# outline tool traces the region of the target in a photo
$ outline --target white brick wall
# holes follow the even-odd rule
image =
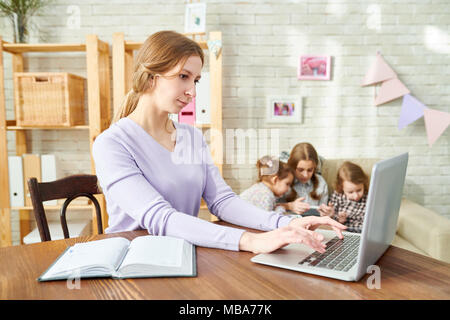
[[[304,119],[302,124],[280,128],[280,150],[290,150],[297,142],[310,141],[324,158],[389,157],[408,150],[410,158],[404,195],[445,216],[450,217],[450,129],[446,130],[432,148],[428,147],[423,118],[400,131],[396,128],[401,108],[401,98],[378,108],[372,105],[374,88],[359,86],[378,49],[414,96],[431,108],[450,113],[450,6],[447,0],[378,0],[370,2],[345,0],[289,1],[262,1],[252,0],[242,1],[203,0],[207,5],[207,31],[221,30],[223,38],[223,107],[224,129],[277,128],[264,122],[266,95],[285,94],[303,95]],[[113,32],[123,31],[127,39],[141,41],[154,32],[165,28],[184,32],[184,0],[133,0],[125,2],[120,0],[71,1],[61,0],[34,19],[41,31],[32,33],[31,43],[39,41],[39,37],[46,37],[46,42],[84,42],[86,34],[95,33],[104,41],[111,43]],[[55,151],[62,159],[63,169],[65,173],[90,172],[87,132],[74,131],[55,133],[45,131],[34,131],[27,136],[32,152],[41,153]],[[86,76],[84,57],[70,54],[48,58],[46,54],[30,55],[26,62],[26,71],[67,71]],[[329,54],[333,56],[332,81],[297,81],[296,76],[299,54]],[[256,176],[254,163],[224,165],[224,177],[237,193],[250,185]],[[5,54],[6,73],[5,77],[7,112],[8,119],[13,119],[10,56]],[[73,5],[79,6],[81,27],[75,30],[68,28],[68,8]],[[368,29],[373,17],[369,5],[379,5],[380,17],[380,30]],[[0,32],[6,41],[11,41],[11,32],[8,19],[0,18]],[[9,151],[14,154],[14,136],[9,133]],[[437,42],[429,35],[437,31],[445,36]]]

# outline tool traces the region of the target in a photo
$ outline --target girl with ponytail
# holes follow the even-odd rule
[[[306,244],[316,250],[324,253],[323,236],[313,230],[321,224],[331,225],[341,239],[344,226],[329,217],[292,218],[273,211],[265,211],[239,198],[224,181],[218,169],[213,163],[208,147],[201,131],[190,125],[171,121],[167,115],[179,113],[196,95],[195,85],[200,80],[204,59],[203,51],[197,43],[181,34],[171,31],[160,31],[150,36],[143,44],[136,55],[132,80],[132,89],[127,95],[111,126],[97,137],[92,147],[98,180],[105,196],[109,219],[108,233],[144,229],[153,235],[171,236],[185,239],[195,245],[232,250],[243,250],[257,253],[270,252],[294,242]],[[197,218],[202,197],[207,204],[210,212],[222,220],[246,227],[268,231],[260,233],[247,232],[241,229],[216,224]]]
[[[292,169],[285,163],[279,160],[278,158],[266,155],[257,161],[256,165],[258,172],[258,181],[249,188],[243,191],[240,195],[241,199],[245,200],[256,206],[268,211],[274,210],[277,212],[284,214],[286,210],[283,207],[276,204],[277,197],[283,196],[289,189],[294,179],[294,174]]]

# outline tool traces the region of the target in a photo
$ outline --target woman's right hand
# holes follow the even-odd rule
[[[245,251],[249,251],[256,254],[263,253],[270,253],[291,243],[302,243],[321,253],[325,252],[325,244],[322,243],[324,236],[311,230],[295,228],[290,226],[286,226],[268,232],[258,233],[244,232],[241,237],[239,244],[239,249]]]
[[[292,211],[297,214],[302,214],[309,210],[310,209],[310,205],[308,203],[304,202],[305,198],[306,197],[301,197],[289,203],[289,210]]]

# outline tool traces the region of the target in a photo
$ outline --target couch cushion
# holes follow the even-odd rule
[[[423,251],[433,258],[448,262],[450,263],[450,220],[414,202],[407,199],[402,199],[399,215],[397,234],[409,242],[414,246]]]
[[[391,244],[391,245],[407,250],[429,257],[429,255],[423,251],[419,249],[403,238],[397,234],[396,234]]]

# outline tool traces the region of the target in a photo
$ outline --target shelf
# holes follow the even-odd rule
[[[0,195],[0,206],[2,210],[0,217],[0,247],[12,245],[11,228],[11,210],[18,210],[20,215],[20,234],[21,240],[30,230],[30,221],[26,218],[33,209],[32,206],[10,207],[9,192],[8,151],[8,142],[7,131],[13,131],[15,135],[16,155],[20,156],[33,151],[27,144],[27,131],[36,130],[87,130],[89,137],[90,149],[96,137],[109,126],[111,118],[109,70],[110,70],[110,53],[109,44],[98,39],[96,34],[87,34],[85,43],[62,43],[58,44],[50,43],[33,44],[11,43],[4,41],[0,34],[0,187],[2,191]],[[87,100],[88,119],[86,125],[68,126],[57,125],[45,126],[18,126],[16,120],[6,120],[5,90],[4,79],[4,68],[3,53],[11,54],[12,73],[24,72],[24,61],[26,52],[37,53],[57,53],[76,52],[85,53],[86,59],[86,78],[88,91]],[[101,196],[99,202],[101,208],[103,225],[107,227],[107,219],[105,198]],[[68,209],[92,210],[93,205],[78,205],[74,203]],[[43,206],[47,210],[60,210],[62,204],[55,206]],[[91,155],[91,171],[95,175],[95,166]],[[97,226],[95,214],[92,222],[93,226]],[[96,227],[92,230],[96,235]]]
[[[27,127],[11,126],[7,126],[7,130],[88,130],[90,126],[86,125],[79,125],[81,126],[62,127],[64,126],[44,127]]]
[[[69,126],[71,127],[65,126],[52,126],[38,127],[32,126],[28,127],[28,126],[25,127],[13,125],[7,125],[6,129],[11,131],[20,130],[89,130],[89,125]],[[195,124],[195,127],[200,129],[205,128],[211,128],[211,124]]]
[[[8,43],[3,41],[3,50],[12,53],[36,52],[77,52],[77,51],[81,52],[86,51],[86,44],[34,44],[12,43]]]
[[[41,44],[34,44],[14,43],[10,43],[2,41],[4,51],[15,54],[29,52],[87,52],[87,46],[85,43],[69,44],[51,44],[47,43]],[[109,52],[109,45],[101,40],[98,40],[98,48],[100,52]]]
[[[143,42],[139,42],[127,41],[125,43],[125,49],[126,51],[130,51],[137,50],[142,46]],[[201,48],[205,50],[208,49],[208,46],[206,41],[197,41],[197,42]]]
[[[17,126],[15,120],[7,120],[6,122],[7,126],[6,129],[9,130],[87,130],[89,129],[89,125],[66,126]]]
[[[184,35],[188,37],[197,42],[202,49],[207,50],[208,48],[207,41],[202,40],[198,40],[195,38],[200,37],[205,37],[207,33],[203,32],[196,32],[192,33],[184,33]],[[125,51],[132,51],[137,50],[142,46],[143,42],[129,41],[124,41],[124,47]]]
[[[70,209],[83,210],[92,209],[93,207],[93,205],[74,205],[72,206],[70,205],[66,208]],[[32,211],[34,207],[30,206],[24,206],[22,207],[11,207],[11,210],[23,210]],[[61,205],[51,206],[44,206],[44,210],[60,210],[62,206],[62,203]]]

